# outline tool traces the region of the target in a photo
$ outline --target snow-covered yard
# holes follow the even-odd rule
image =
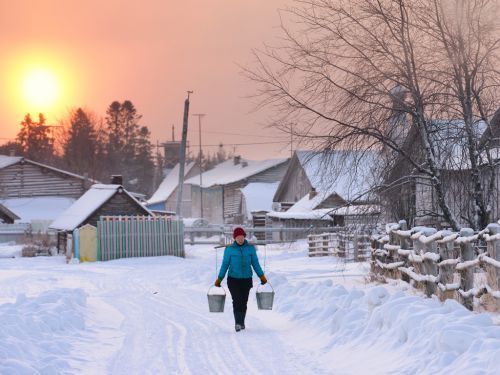
[[[66,264],[64,257],[52,257],[0,259],[0,374],[47,374],[64,373],[111,374],[377,374],[397,373],[488,374],[500,373],[500,326],[494,324],[491,315],[471,313],[454,301],[444,303],[419,296],[405,284],[366,284],[367,263],[345,264],[334,258],[307,258],[306,243],[299,242],[290,247],[268,247],[266,264],[268,277],[276,292],[274,311],[258,311],[255,299],[256,280],[250,297],[246,331],[234,332],[230,297],[223,314],[208,313],[206,293],[215,278],[215,251],[208,245],[187,247],[187,259],[168,257],[129,259],[98,263]],[[262,264],[264,256],[262,246],[259,250]],[[8,253],[7,245],[1,251]],[[18,254],[18,248],[9,253]]]

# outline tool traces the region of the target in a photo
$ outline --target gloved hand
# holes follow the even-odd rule
[[[267,283],[267,279],[266,279],[265,275],[261,275],[263,276],[260,276],[261,284],[262,285],[266,284]]]
[[[214,284],[216,287],[221,287],[221,284],[222,280],[218,278],[217,278]]]

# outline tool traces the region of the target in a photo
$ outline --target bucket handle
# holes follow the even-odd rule
[[[212,286],[210,286],[207,292],[207,295],[210,295],[210,293],[209,293],[211,289],[215,287],[213,284]],[[226,295],[226,293],[225,288],[221,286],[220,289],[221,287],[224,292],[224,295]]]
[[[271,283],[268,281],[267,283],[263,285],[261,284],[258,285],[256,292],[259,292],[259,288],[263,287],[268,284],[269,284],[269,285],[274,293],[274,288],[273,288]]]

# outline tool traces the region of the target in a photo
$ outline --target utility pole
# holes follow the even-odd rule
[[[179,169],[179,179],[177,201],[177,206],[176,213],[178,217],[182,218],[182,199],[183,191],[184,175],[186,152],[186,147],[188,126],[189,104],[189,95],[194,91],[187,91],[187,97],[184,103],[184,108],[183,125],[181,146],[180,150]]]
[[[199,162],[200,174],[199,172],[200,180],[200,207],[201,219],[203,219],[203,198],[202,177],[202,147],[201,126],[201,118],[202,118],[207,114],[198,113],[200,114],[193,114],[193,116],[197,116],[199,121]]]
[[[293,123],[290,123],[290,156],[292,159],[293,155]]]

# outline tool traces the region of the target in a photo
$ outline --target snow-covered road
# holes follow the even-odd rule
[[[167,374],[305,374],[416,373],[500,373],[500,327],[494,325],[488,315],[470,313],[452,301],[445,304],[411,295],[400,286],[365,285],[366,264],[344,264],[333,258],[307,258],[302,242],[293,247],[267,251],[267,273],[277,292],[274,311],[257,311],[254,288],[251,293],[246,331],[234,333],[230,296],[226,301],[225,313],[208,313],[206,293],[215,276],[214,250],[207,246],[188,247],[186,259],[167,257],[117,260],[110,262],[65,265],[63,257],[0,260],[0,373]]]

